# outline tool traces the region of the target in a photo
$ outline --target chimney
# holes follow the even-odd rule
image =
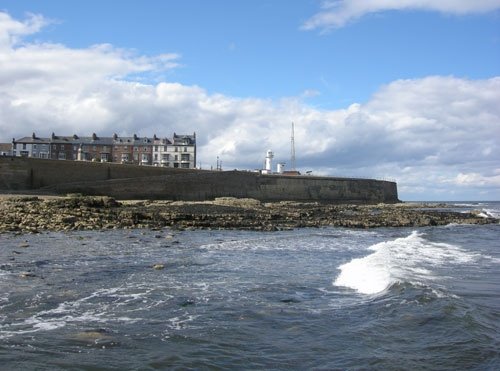
[[[155,133],[153,138],[155,141],[159,139],[157,137]]]
[[[51,137],[53,140],[56,139],[55,133],[53,131]]]
[[[115,140],[115,142],[118,138],[118,136],[115,132],[113,135],[113,140]]]
[[[133,137],[134,140],[138,140],[138,138],[136,134],[134,134]]]
[[[93,133],[92,136],[92,140],[94,140],[94,141],[98,139],[97,135],[95,134],[97,133]]]
[[[36,136],[34,131],[32,134],[32,139],[36,139]]]
[[[78,137],[75,133],[73,136],[74,141],[75,140],[79,139],[78,138]]]

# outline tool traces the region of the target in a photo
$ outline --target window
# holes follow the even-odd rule
[[[60,147],[61,150],[64,150],[65,148],[64,144],[61,144]]]
[[[26,145],[27,144],[23,143],[22,148],[24,150],[26,150]]]
[[[182,154],[181,157],[181,161],[189,161],[190,159],[190,155],[188,154]]]
[[[134,147],[134,151],[137,152],[138,151],[138,147]]]
[[[174,151],[175,149],[175,152],[178,152],[178,147],[175,147]]]
[[[143,151],[146,152],[147,151],[147,147],[143,147]]]
[[[158,152],[158,147],[156,144],[154,147],[154,151],[157,152]]]
[[[53,150],[56,150],[57,147],[54,143],[52,146]]]
[[[184,147],[184,152],[187,152],[187,147]]]
[[[37,145],[35,144],[33,144],[33,149],[37,149]]]
[[[155,153],[154,156],[154,160],[157,161],[158,161],[158,154]]]
[[[64,152],[60,152],[58,155],[58,159],[61,160],[65,160],[66,158],[66,154]]]
[[[97,150],[97,146],[94,145],[93,147],[93,151],[96,151]]]
[[[103,146],[102,152],[103,151],[104,152],[108,152],[108,150],[107,146]]]
[[[182,163],[181,166],[181,168],[189,168],[189,163]]]
[[[178,155],[175,155],[175,161],[178,161]]]

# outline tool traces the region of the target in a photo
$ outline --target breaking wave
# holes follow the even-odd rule
[[[397,283],[409,282],[416,284],[423,284],[436,278],[434,269],[442,265],[470,263],[477,259],[478,254],[471,254],[456,246],[451,244],[431,242],[425,239],[422,233],[413,231],[409,236],[379,243],[371,246],[367,249],[374,252],[369,255],[361,258],[356,258],[347,263],[340,266],[340,272],[333,285],[351,288],[362,294],[376,294],[382,292]]]

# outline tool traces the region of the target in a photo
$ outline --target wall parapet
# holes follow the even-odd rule
[[[371,179],[361,179],[333,177],[266,175],[244,171],[217,171],[164,168],[106,163],[85,163],[69,161],[45,160],[26,158],[0,157],[0,190],[4,192],[25,190],[49,192],[57,194],[78,193],[93,195],[106,195],[121,199],[207,200],[222,197],[254,198],[263,201],[315,201],[337,203],[399,203],[396,182]]]

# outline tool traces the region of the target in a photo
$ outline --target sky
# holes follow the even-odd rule
[[[224,170],[262,168],[267,149],[273,150],[276,162],[283,162],[290,168],[292,121],[295,128],[296,169],[312,174],[396,180],[401,200],[500,200],[500,0],[237,0],[162,0],[130,1],[0,0],[0,143],[35,133],[39,136],[62,135],[129,135],[170,137],[174,134],[197,134],[198,165],[205,169],[215,168],[218,156]]]

